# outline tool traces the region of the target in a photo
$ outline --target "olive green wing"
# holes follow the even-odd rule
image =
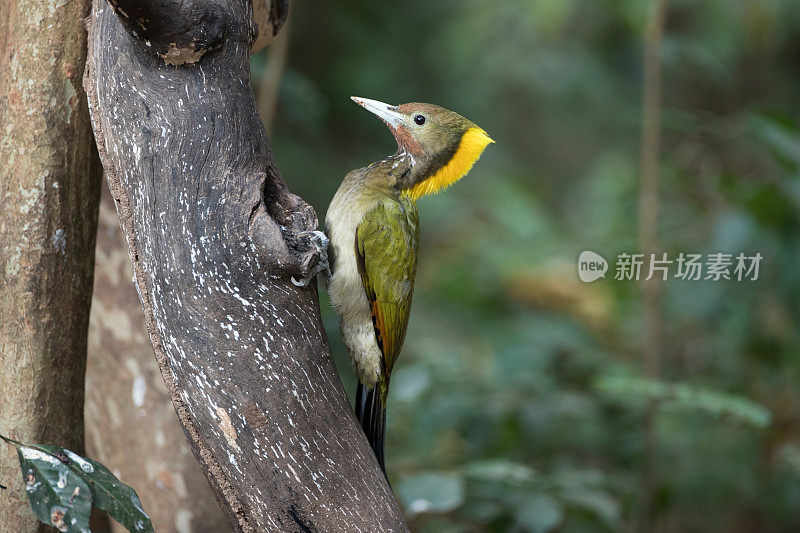
[[[386,374],[390,374],[403,343],[408,323],[416,271],[419,235],[418,216],[414,202],[405,197],[383,201],[366,214],[357,228],[355,245],[358,267],[370,306],[377,342],[383,354]]]

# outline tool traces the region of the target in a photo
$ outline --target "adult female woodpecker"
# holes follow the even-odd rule
[[[407,328],[417,264],[419,230],[416,200],[422,196],[437,193],[458,180],[468,172],[488,144],[494,142],[479,126],[455,113],[431,104],[411,103],[395,106],[369,99],[353,97],[354,101],[383,120],[392,132],[398,144],[398,151],[388,158],[348,173],[331,202],[326,215],[326,229],[331,245],[328,251],[333,271],[328,286],[331,301],[339,314],[341,331],[359,380],[355,410],[381,467],[385,472],[383,448],[387,397],[391,372],[402,346]]]

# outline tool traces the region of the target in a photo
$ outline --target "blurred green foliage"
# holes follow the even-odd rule
[[[584,285],[576,278],[576,256],[591,248],[612,261],[619,252],[636,252],[642,32],[647,3],[641,0],[460,0],[383,3],[349,1],[293,4],[289,66],[281,82],[278,120],[272,131],[274,152],[290,188],[314,204],[321,219],[345,172],[389,155],[396,147],[381,123],[348,101],[351,94],[391,102],[428,101],[456,110],[485,128],[495,140],[468,177],[441,196],[420,201],[422,241],[414,305],[404,351],[393,376],[388,419],[387,452],[389,474],[414,531],[629,531],[640,520],[644,443],[644,413],[652,400],[658,400],[653,463],[658,507],[651,526],[656,531],[800,531],[800,185],[800,3],[795,0],[672,0],[669,7],[664,49],[664,104],[660,236],[666,253],[760,252],[764,258],[758,282],[670,280],[664,284],[662,381],[643,379],[641,284],[607,279]],[[333,312],[325,303],[325,321],[345,386],[355,386]],[[253,57],[254,78],[263,72],[264,54]]]

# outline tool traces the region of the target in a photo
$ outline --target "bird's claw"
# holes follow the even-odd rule
[[[291,281],[296,286],[304,287],[321,272],[324,272],[328,279],[331,275],[327,251],[329,240],[323,231],[316,230],[311,231],[304,231],[298,234],[298,239],[308,239],[311,245],[312,253],[308,254],[301,267],[304,276],[299,280],[292,276]]]

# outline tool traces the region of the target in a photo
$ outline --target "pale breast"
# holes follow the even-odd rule
[[[345,178],[331,202],[326,215],[326,228],[333,254],[332,275],[328,287],[331,302],[339,314],[341,331],[359,380],[370,388],[374,386],[381,373],[383,356],[377,343],[369,304],[358,269],[356,255],[356,231],[364,216],[382,200],[397,193],[395,186],[399,178],[409,172],[413,160],[403,151],[388,158],[361,169],[350,172]]]
[[[326,228],[334,256],[333,273],[328,285],[328,290],[332,304],[337,311],[344,340],[359,378],[365,385],[373,387],[380,373],[381,353],[376,341],[368,302],[357,266],[355,248],[356,229],[366,213],[373,208],[376,202],[366,198],[346,179],[332,200],[326,215]]]

